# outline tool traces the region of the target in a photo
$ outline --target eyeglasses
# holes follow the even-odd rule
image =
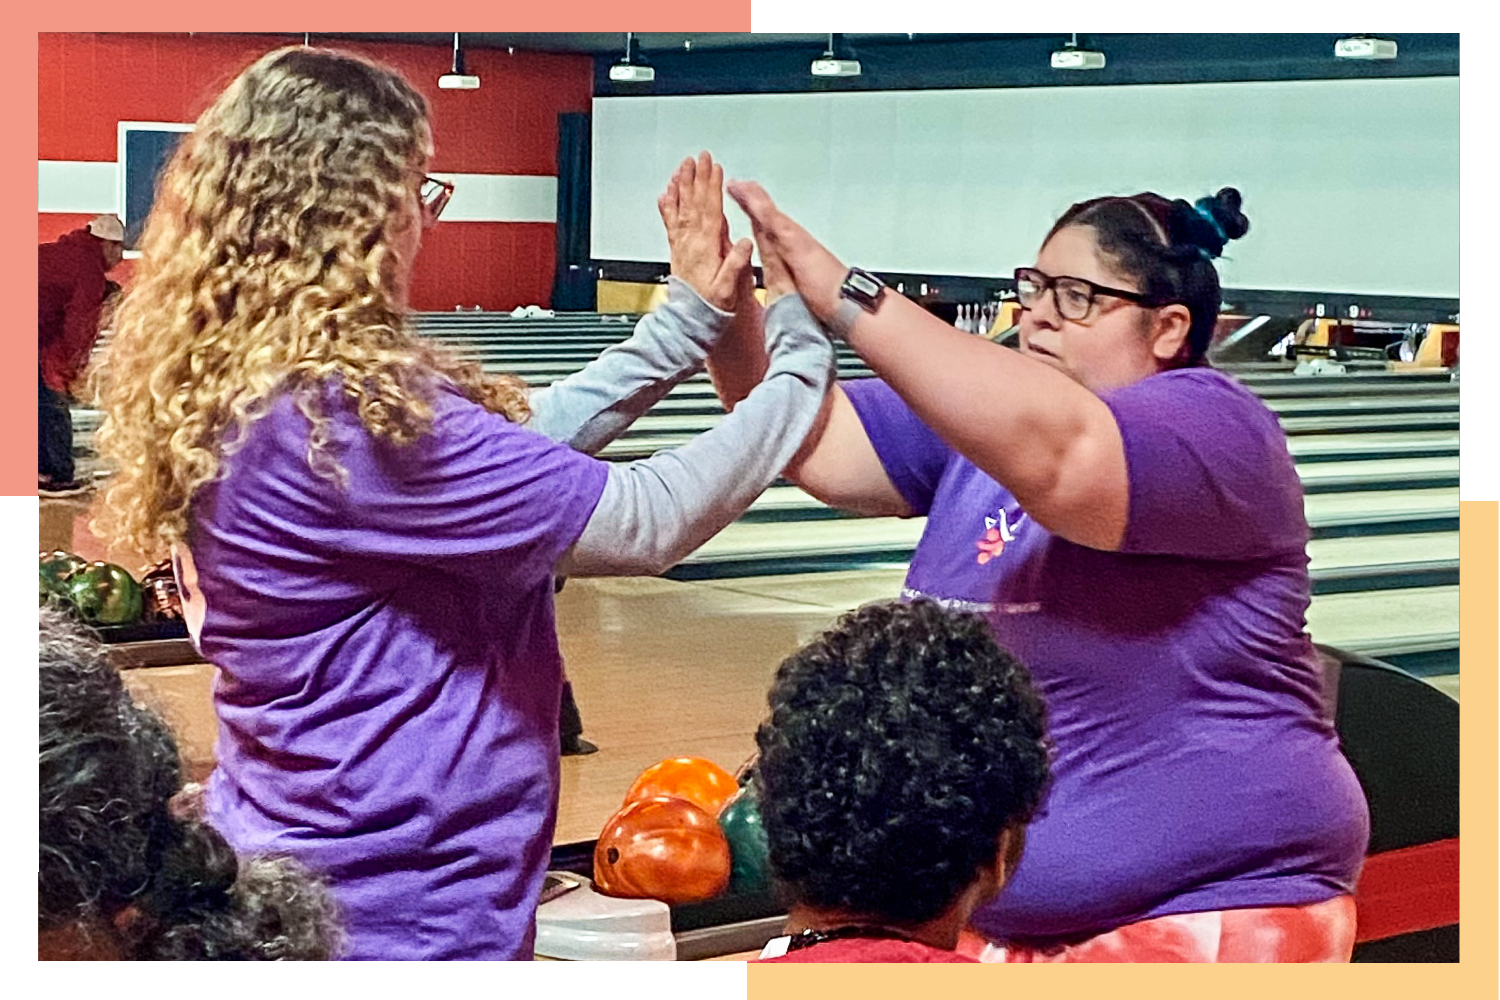
[[[1085,279],[1068,276],[1051,277],[1033,268],[1019,268],[1014,273],[1017,297],[1022,309],[1032,309],[1050,288],[1058,312],[1065,320],[1082,321],[1092,313],[1098,295],[1110,296],[1147,306],[1155,304],[1146,294],[1103,286]]]
[[[424,175],[420,193],[424,226],[429,227],[435,224],[454,193],[455,187],[453,183],[440,180]]]

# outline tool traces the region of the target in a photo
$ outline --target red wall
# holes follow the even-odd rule
[[[39,33],[39,159],[109,161],[117,158],[117,121],[193,121],[234,75],[265,52],[299,40],[292,37],[161,34]],[[556,175],[557,117],[562,112],[588,112],[592,94],[592,65],[589,57],[485,50],[466,51],[466,68],[484,81],[478,91],[440,91],[435,80],[450,67],[451,49],[408,45],[329,43],[365,54],[400,69],[431,103],[435,133],[434,173]],[[412,304],[417,309],[450,310],[456,305],[508,310],[519,304],[549,304],[555,256],[555,226],[549,223],[456,222],[441,224],[425,236],[413,286]],[[45,241],[88,219],[56,214],[39,218],[39,236]]]

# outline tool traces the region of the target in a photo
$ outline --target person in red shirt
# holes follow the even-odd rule
[[[786,935],[769,942],[760,960],[782,962],[973,962],[955,951],[972,912],[997,894],[1020,859],[1026,825],[1040,805],[1050,772],[1044,709],[1025,667],[999,645],[981,617],[919,601],[868,605],[846,615],[831,629],[781,664],[769,695],[770,715],[757,731],[758,758],[753,771],[774,878],[790,902]]]
[[[72,426],[69,402],[70,389],[86,365],[100,330],[100,316],[109,286],[105,275],[122,261],[124,229],[115,215],[100,215],[84,227],[63,235],[56,242],[39,245],[39,495],[51,496],[79,493],[84,487],[75,480],[72,452]]]

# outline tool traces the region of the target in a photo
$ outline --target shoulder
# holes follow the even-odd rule
[[[1233,376],[1221,370],[1206,366],[1201,366],[1163,371],[1105,394],[1105,401],[1140,396],[1185,396],[1198,399],[1262,405],[1258,396]]]
[[[1209,367],[1199,367],[1162,372],[1101,396],[1120,424],[1171,424],[1179,434],[1194,436],[1201,434],[1235,437],[1250,432],[1257,436],[1268,432],[1279,438],[1281,434],[1276,415],[1257,394],[1229,374]]]

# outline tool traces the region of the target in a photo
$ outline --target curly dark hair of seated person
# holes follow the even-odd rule
[[[122,957],[140,959],[316,960],[329,958],[339,942],[333,904],[327,890],[302,866],[283,858],[237,858],[227,842],[206,823],[173,815],[168,803],[181,788],[181,764],[174,736],[158,715],[134,702],[99,641],[57,609],[39,609],[39,828],[38,931],[73,928]]]
[[[1026,824],[1040,805],[1050,772],[1044,710],[1024,666],[997,643],[985,621],[976,615],[945,610],[932,601],[871,604],[843,616],[833,628],[796,652],[780,666],[769,696],[770,716],[758,729],[759,761],[757,771],[771,866],[782,888],[800,904],[908,924],[919,924],[940,916],[996,857],[1000,833]]]

